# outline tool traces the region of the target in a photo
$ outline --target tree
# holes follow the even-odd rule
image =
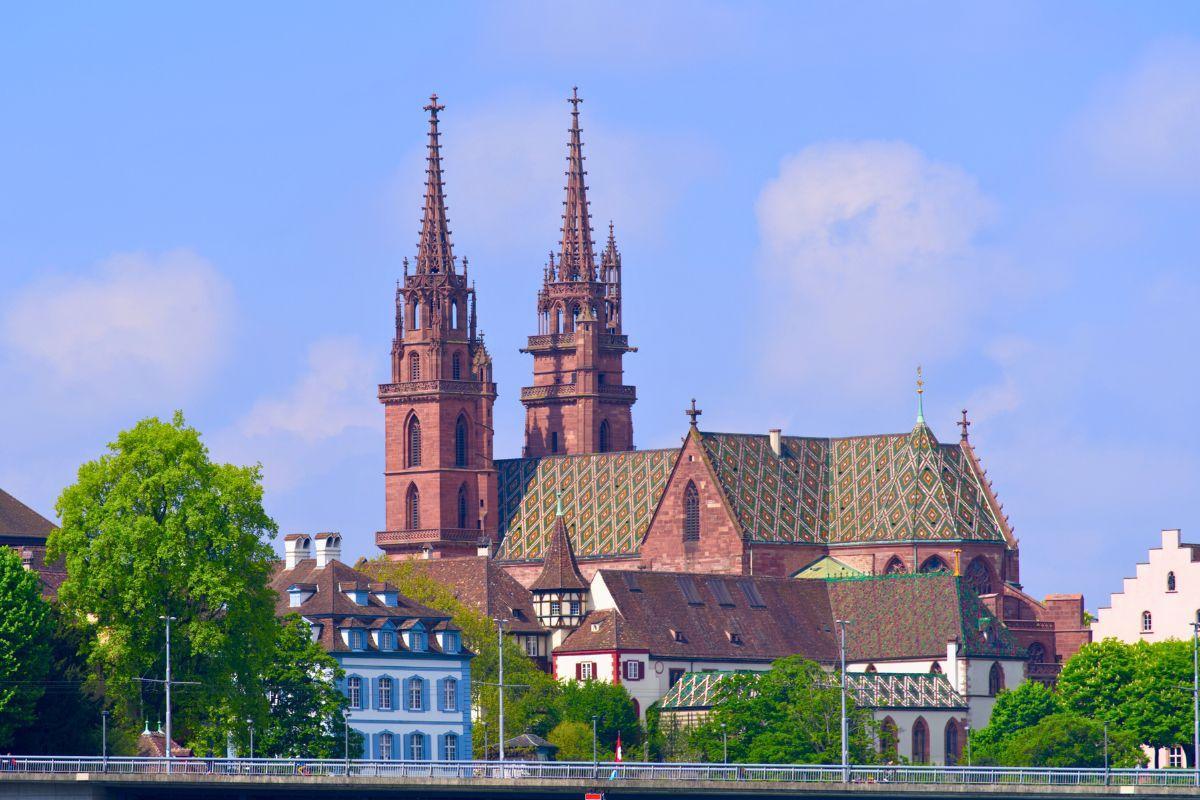
[[[565,721],[558,724],[549,734],[548,741],[557,747],[555,758],[559,761],[585,761],[589,762],[593,760],[593,732],[590,724],[574,721]],[[612,761],[613,751],[598,745],[595,756],[598,761]]]
[[[633,702],[624,686],[596,680],[582,682],[573,680],[563,684],[559,706],[559,714],[562,721],[583,723],[588,727],[590,733],[593,715],[597,717],[597,736],[601,745],[608,750],[615,751],[616,738],[619,732],[624,747],[635,747],[642,742],[642,729]]]
[[[499,729],[498,701],[499,653],[496,624],[486,616],[458,599],[451,588],[433,579],[416,562],[393,562],[382,558],[355,564],[380,580],[392,583],[405,596],[450,615],[453,623],[462,630],[464,646],[475,654],[471,667],[472,704],[481,713],[475,723],[487,731],[492,740],[488,743],[494,748]],[[504,636],[505,700],[505,739],[527,732],[546,737],[560,722],[559,705],[560,684],[537,666],[510,636]],[[472,738],[476,757],[484,757],[484,736],[478,733]]]
[[[13,735],[12,740],[17,751],[28,754],[71,755],[99,753],[102,745],[101,723],[102,699],[98,693],[100,688],[86,662],[96,639],[94,626],[76,621],[56,607],[51,605],[50,659],[45,691],[37,702],[32,721]],[[134,740],[130,737],[121,737],[116,730],[109,730],[109,752],[132,751]]]
[[[769,671],[737,674],[726,678],[719,684],[712,710],[704,723],[694,730],[690,741],[712,762],[723,758],[724,734],[728,734],[729,761],[759,763],[838,763],[840,759],[840,691],[833,679],[816,663],[799,656],[791,656],[775,662]],[[875,747],[876,726],[869,711],[851,705],[848,709],[850,759],[857,763],[871,763],[879,759]]]
[[[1025,681],[1015,689],[1002,691],[998,696],[987,727],[971,732],[971,739],[974,762],[982,765],[1002,763],[1003,755],[1011,737],[1036,724],[1044,718],[1059,712],[1061,708],[1058,696],[1044,684],[1036,681]]]
[[[7,746],[12,742],[14,732],[32,719],[35,708],[44,691],[44,682],[50,666],[50,646],[52,623],[49,605],[41,598],[41,585],[36,573],[25,569],[19,556],[9,548],[0,546],[0,667],[0,744]]]
[[[1086,645],[1065,663],[1057,681],[1057,689],[1063,706],[1083,716],[1103,720],[1120,728],[1125,720],[1123,704],[1134,681],[1137,667],[1132,646],[1110,638]]]
[[[650,759],[671,762],[695,762],[700,760],[701,753],[690,745],[690,729],[680,723],[676,714],[662,714],[661,703],[657,702],[646,709],[646,739],[649,741]]]
[[[172,667],[175,680],[197,682],[198,686],[181,686],[175,694],[174,735],[201,748],[222,749],[227,731],[243,729],[246,717],[254,718],[262,731],[268,707],[258,679],[272,648],[275,598],[267,583],[276,557],[268,542],[277,529],[262,507],[261,468],[213,463],[196,430],[177,412],[170,424],[151,417],[120,433],[103,456],[80,466],[75,484],[63,490],[56,507],[63,525],[48,538],[48,559],[65,558],[68,576],[58,593],[63,606],[80,619],[92,619],[102,632],[89,659],[101,671],[118,720],[136,731],[141,716],[161,715],[162,688],[148,688],[138,679],[162,677],[164,669],[164,615],[172,615]]]
[[[312,639],[308,625],[297,615],[292,614],[277,622],[272,657],[265,670],[262,682],[271,712],[257,744],[257,750],[273,756],[304,756],[318,758],[340,757],[344,748],[343,713],[348,701],[335,682],[345,675],[337,661]],[[352,730],[351,752],[362,752],[361,733]]]
[[[1061,712],[1046,716],[1033,725],[1008,738],[1001,752],[1000,764],[1007,766],[1092,768],[1105,766],[1105,723],[1067,712]],[[1145,762],[1135,734],[1110,728],[1106,737],[1110,765],[1114,767],[1134,767]]]

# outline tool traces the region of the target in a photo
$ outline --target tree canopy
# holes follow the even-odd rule
[[[840,759],[840,692],[838,686],[819,665],[800,656],[791,656],[774,662],[769,671],[737,674],[727,678],[719,684],[711,714],[692,732],[691,741],[709,761],[719,761],[723,758],[724,734],[728,737],[729,761],[734,762],[759,763],[838,763]],[[856,763],[872,763],[878,759],[875,743],[876,725],[869,710],[858,708],[848,706],[850,759]]]
[[[19,556],[11,548],[0,546],[0,667],[0,747],[12,744],[14,732],[32,720],[35,709],[45,690],[44,681],[50,669],[51,637],[53,626],[49,605],[42,599],[40,582],[36,573],[25,569]]]
[[[260,468],[213,463],[197,432],[177,413],[170,423],[150,418],[119,434],[103,456],[80,466],[75,483],[63,490],[56,507],[63,525],[48,538],[48,559],[65,558],[68,576],[58,594],[64,607],[81,619],[90,619],[103,631],[89,657],[101,672],[118,721],[139,728],[139,718],[162,715],[162,684],[147,685],[139,679],[163,677],[164,659],[164,616],[172,616],[172,678],[197,683],[175,692],[174,732],[182,740],[220,750],[227,731],[243,729],[245,718],[257,719],[260,731],[268,708],[258,682],[274,646],[274,596],[267,583],[276,557],[269,543],[277,528],[263,509]]]
[[[1006,739],[996,764],[1008,766],[1094,768],[1104,766],[1106,749],[1111,767],[1134,767],[1145,761],[1136,736],[1126,731],[1109,730],[1106,737],[1103,722],[1068,712],[1059,712],[1044,717],[1033,725]]]

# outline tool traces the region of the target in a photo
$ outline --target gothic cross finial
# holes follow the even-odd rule
[[[431,94],[430,103],[422,108],[430,113],[428,135],[425,197],[416,264],[416,274],[450,273],[454,272],[454,260],[447,217],[441,161],[438,112],[446,107],[438,102],[437,94]]]
[[[573,105],[573,114],[578,114],[578,105],[583,102],[583,99],[578,96],[578,86],[572,86],[572,96],[567,100]]]
[[[685,414],[690,417],[690,425],[693,429],[697,427],[697,418],[704,412],[697,408],[695,398],[692,398],[690,408],[685,409]]]
[[[424,106],[423,110],[430,112],[431,123],[432,122],[436,123],[438,113],[445,108],[445,104],[437,104],[438,97],[436,93],[430,95],[430,103]]]
[[[563,492],[560,490],[555,491],[556,512],[556,516],[560,517],[563,516],[562,503],[562,496]]]
[[[923,398],[925,382],[923,378],[922,366],[918,364],[917,371],[917,383],[918,405],[918,411],[917,422],[922,425],[925,421],[923,411]]]
[[[958,424],[961,429],[961,441],[965,443],[969,441],[969,434],[968,427],[973,424],[968,420],[968,410],[964,408],[961,412],[962,415],[961,420]]]

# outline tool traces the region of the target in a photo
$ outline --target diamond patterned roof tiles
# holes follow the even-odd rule
[[[847,688],[855,703],[861,707],[876,709],[937,709],[966,710],[966,700],[954,690],[944,675],[917,673],[847,673]],[[736,673],[725,671],[685,673],[661,700],[661,708],[665,711],[700,710],[711,708],[714,703],[717,689],[725,678]]]

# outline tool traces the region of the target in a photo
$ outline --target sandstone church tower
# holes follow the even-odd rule
[[[494,543],[497,529],[497,487],[493,456],[493,405],[496,395],[491,360],[477,327],[475,291],[468,278],[466,258],[459,269],[452,249],[445,202],[437,114],[444,108],[434,95],[424,109],[430,113],[424,209],[414,275],[405,259],[403,281],[397,285],[391,383],[380,385],[378,395],[385,408],[385,482],[387,530],[376,533],[376,544],[392,559],[475,555],[481,538]]]
[[[633,450],[632,406],[636,399],[635,387],[623,384],[622,355],[633,350],[622,330],[621,287],[621,263],[611,225],[608,243],[597,272],[583,162],[577,91],[573,91],[566,190],[560,248],[557,264],[552,253],[537,298],[539,333],[530,337],[523,351],[534,355],[534,385],[522,389],[521,399],[526,408],[525,457]]]

